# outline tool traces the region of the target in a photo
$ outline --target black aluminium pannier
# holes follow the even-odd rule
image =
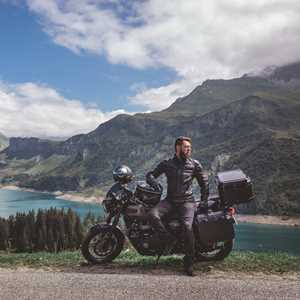
[[[217,173],[216,180],[221,202],[224,206],[229,206],[237,204],[245,203],[249,202],[254,199],[254,197],[251,180],[241,169],[226,171]]]
[[[142,182],[137,185],[134,195],[141,201],[148,205],[153,206],[159,203],[162,193],[162,192],[155,191],[151,186],[146,183]]]
[[[218,242],[223,241],[230,240],[234,239],[235,235],[234,230],[233,223],[232,219],[227,219],[226,214],[222,211],[217,212],[211,212],[207,214],[196,214],[196,224],[200,239],[206,245],[213,242]]]

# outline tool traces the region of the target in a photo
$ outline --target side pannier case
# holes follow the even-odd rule
[[[237,169],[235,170],[226,171],[217,173],[216,178],[217,185],[221,201],[224,206],[228,206],[240,204],[249,202],[254,199],[254,197],[251,180],[245,174],[241,169]]]
[[[235,236],[233,224],[233,219],[228,219],[226,214],[222,210],[217,212],[211,212],[204,214],[196,214],[197,233],[200,239],[203,244],[208,245],[211,243],[230,240],[234,239]]]

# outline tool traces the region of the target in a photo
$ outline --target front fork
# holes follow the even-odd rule
[[[121,210],[119,210],[115,215],[109,214],[107,215],[109,216],[107,216],[105,221],[107,225],[112,225],[110,226],[116,227],[118,225],[120,218],[121,214]]]
[[[116,213],[118,214],[113,215],[109,213],[105,220],[105,224],[99,224],[99,223],[92,226],[89,230],[92,234],[96,234],[100,232],[102,229],[106,230],[106,232],[102,241],[100,242],[102,243],[101,245],[102,247],[106,247],[106,244],[110,243],[110,240],[112,236],[112,232],[114,231],[114,227],[115,228],[121,232],[121,230],[117,227],[121,215],[121,211],[120,211]]]
[[[105,223],[107,223],[103,226],[112,227],[112,228],[117,227],[121,214],[121,210],[120,210],[114,215],[113,216],[110,212],[106,218]],[[108,240],[110,239],[112,234],[112,230],[109,230],[105,236],[106,241],[110,241]]]

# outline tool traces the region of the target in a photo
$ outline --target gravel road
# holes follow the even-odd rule
[[[180,274],[134,274],[130,273],[114,274],[108,274],[72,272],[62,272],[38,270],[24,269],[13,270],[7,269],[0,269],[0,299],[6,300],[15,299],[88,299],[120,299],[124,300],[129,299],[198,299],[241,299],[245,300],[250,299],[300,299],[300,279],[297,275],[286,278],[282,278],[278,276],[254,275],[219,273],[213,273],[203,276],[203,274],[190,278]]]

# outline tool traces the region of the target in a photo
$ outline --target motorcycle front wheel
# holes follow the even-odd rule
[[[200,249],[196,249],[195,257],[197,261],[218,261],[222,260],[228,256],[232,250],[233,246],[233,240],[228,240],[226,241],[218,242],[211,246],[212,247],[208,250]]]
[[[110,262],[118,256],[122,250],[124,245],[124,240],[125,240],[124,236],[120,230],[111,226],[110,228],[100,228],[96,231],[90,231],[85,238],[82,244],[81,250],[82,254],[86,260],[93,264],[101,264]]]

